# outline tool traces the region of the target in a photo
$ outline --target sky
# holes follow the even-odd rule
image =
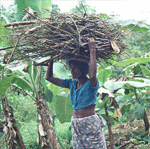
[[[131,20],[146,21],[149,25],[150,23],[150,15],[149,0],[86,0],[86,3],[92,7],[95,7],[97,13],[105,13],[109,15],[116,15],[117,19],[122,20]],[[54,4],[58,4],[58,5],[61,10],[61,12],[67,12],[78,4],[79,0],[52,0],[53,5]],[[6,6],[8,6],[14,2],[14,0],[0,0],[0,4]]]
[[[150,15],[149,0],[86,0],[86,3],[92,7],[95,7],[97,13],[105,13],[109,15],[116,15],[118,19],[126,20],[130,19],[131,20],[137,20],[139,21],[144,20],[150,23]],[[68,11],[76,5],[78,4],[79,0],[52,0],[54,4],[58,4],[61,9],[62,12],[64,12]]]

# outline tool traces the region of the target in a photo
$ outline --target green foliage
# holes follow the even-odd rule
[[[103,86],[110,91],[115,92],[114,96],[119,105],[119,107],[123,107],[121,109],[122,114],[123,114],[123,118],[118,119],[123,122],[128,120],[130,117],[130,121],[133,121],[135,117],[138,120],[142,119],[145,121],[146,112],[145,111],[149,104],[148,105],[149,98],[146,93],[149,91],[150,87],[150,79],[149,74],[150,76],[150,71],[147,64],[150,62],[150,58],[132,58],[121,62],[116,62],[112,64],[117,67],[119,66],[124,67],[124,71],[129,80],[125,81],[121,81],[109,80],[111,76],[112,72],[112,70],[107,72],[105,68],[112,68],[107,66],[103,68],[101,67],[98,68],[98,77]],[[97,110],[102,112],[104,108],[104,104],[106,103],[107,108],[109,112],[110,119],[112,124],[116,124],[114,120],[115,114],[115,109],[108,106],[107,104],[111,104],[111,99],[107,98],[106,96],[105,101],[99,102],[101,101],[100,99],[97,103]],[[134,79],[134,75],[137,75],[142,77],[135,77]],[[131,117],[127,115],[131,113]],[[145,123],[145,128],[148,127]],[[129,73],[133,73],[132,75]],[[124,117],[128,117],[128,118],[124,118]],[[111,114],[114,113],[114,115]],[[104,78],[106,77],[107,79]],[[104,117],[105,119],[105,114]]]
[[[58,139],[59,144],[61,145],[63,149],[67,149],[63,140],[61,136],[60,138],[60,136],[56,129],[54,128],[56,134]]]
[[[102,110],[104,108],[105,102],[101,100],[98,100],[97,103],[96,108],[98,108],[98,110]]]
[[[137,25],[133,24],[130,24],[127,26],[122,27],[123,30],[131,29],[133,31],[147,31],[150,30],[145,27],[141,27]]]
[[[128,34],[126,40],[124,41],[127,47],[126,52],[131,54],[129,55],[132,57],[133,57],[137,58],[142,56],[145,57],[149,51],[150,45],[150,40],[149,42],[150,36],[150,32],[148,31],[144,32],[145,31],[141,32],[130,32],[130,36],[128,38]]]
[[[51,83],[48,85],[48,89],[50,89],[53,94],[53,101],[52,103],[54,106],[56,114],[61,123],[70,122],[71,117],[73,112],[73,108],[72,108],[70,100],[69,91],[68,89],[62,89],[59,87]],[[59,78],[69,78],[69,76],[67,70],[66,70],[64,65],[62,63],[56,62],[58,63],[54,63],[54,75]]]
[[[16,9],[15,5],[10,5],[10,6],[6,8],[2,5],[0,8],[0,22],[8,23],[11,22],[15,22],[16,21],[15,18]]]
[[[79,15],[84,16],[86,14],[95,14],[96,12],[95,8],[90,7],[92,6],[87,5],[85,0],[80,0],[77,6],[76,7],[71,9],[71,12]]]
[[[17,5],[17,14],[16,14],[18,22],[19,20],[20,22],[25,14],[23,11],[23,9],[25,9],[29,7],[30,7],[34,10],[38,12],[38,14],[42,17],[49,17],[50,15],[51,8],[52,4],[51,0],[31,0],[33,1],[29,0],[15,0],[15,4]]]
[[[36,149],[40,149],[41,147],[37,145],[36,141],[37,139],[37,108],[33,100],[28,96],[23,96],[23,94],[18,95],[17,93],[7,93],[6,96],[7,96],[9,100],[9,104],[13,107],[13,110],[14,116],[17,122],[17,124],[19,128],[21,134],[23,138],[23,140],[27,149],[32,149],[30,148]],[[3,148],[5,148],[4,145],[3,143]]]
[[[112,114],[109,110],[109,114],[110,114],[108,117],[112,125],[116,124],[115,123],[115,120],[113,116],[113,112]],[[106,121],[106,114],[101,114],[101,115]]]
[[[150,77],[150,71],[146,66],[140,65],[141,68],[144,75],[145,76],[146,76]]]
[[[59,9],[58,5],[52,4],[52,13],[59,13],[60,11],[60,7]]]
[[[0,99],[2,97],[8,88],[11,84],[17,84],[17,86],[21,87],[23,89],[27,90],[31,90],[30,85],[27,83],[29,82],[27,82],[23,79],[17,76],[18,75],[14,75],[10,77],[5,77],[4,79],[0,81],[0,89],[1,87],[0,94]]]
[[[5,66],[0,65],[0,71],[2,71],[5,67]]]
[[[10,36],[11,32],[8,28],[7,30],[4,26],[6,24],[4,22],[0,22],[0,48],[8,46],[14,46],[14,41]]]
[[[25,134],[22,136],[26,147],[26,149],[32,149],[30,148],[35,149],[40,149],[41,147],[37,145],[36,141],[38,136],[37,135],[37,122],[32,120],[30,121],[29,121],[26,123],[22,123],[20,130],[21,134]]]
[[[48,85],[48,89],[52,91],[54,94],[53,93],[54,102],[56,100],[56,96],[61,93],[61,87],[55,85],[51,83]]]
[[[130,132],[130,133],[133,139],[134,137],[136,139],[136,143],[141,144],[145,144],[150,143],[150,137],[148,135],[148,131],[146,131],[141,134],[137,136]]]
[[[55,111],[57,116],[61,123],[68,122],[70,122],[72,114],[73,114],[73,109],[71,105],[70,98],[69,94],[64,92],[62,92],[59,96],[58,94],[55,102]]]
[[[112,73],[112,67],[106,67],[108,68],[102,69],[100,70],[98,76],[97,77],[101,84],[102,87],[104,84],[111,75]]]
[[[22,76],[22,78],[24,78],[29,85],[30,87],[30,91],[32,91],[34,96],[33,98],[45,98],[45,100],[49,101],[47,102],[52,102],[53,96],[53,95],[52,91],[48,88],[46,83],[44,71],[43,67],[39,66],[39,67],[34,66],[32,62],[28,62],[27,65],[27,66],[24,70],[26,69],[26,72],[25,72],[21,70],[19,70],[15,71],[16,74],[20,76]]]
[[[124,67],[128,65],[134,64],[138,65],[136,64],[145,64],[150,62],[150,58],[132,58],[122,61],[114,63],[113,65],[117,66],[121,66]]]
[[[121,25],[123,30],[129,30],[133,32],[135,31],[136,32],[142,32],[149,31],[150,27],[150,25],[146,24],[145,22],[141,22],[134,20],[127,20],[125,21],[119,21],[120,25]]]
[[[135,108],[135,117],[139,120],[143,118],[145,109],[145,106],[141,104],[138,104]]]
[[[23,94],[18,95],[17,93],[7,93],[6,96],[7,96],[9,100],[9,104],[13,107],[14,111],[14,115],[20,127],[20,125],[23,125],[21,124],[25,122],[26,123],[32,120],[35,121],[37,120],[37,115],[36,113],[37,109],[35,104],[33,100],[28,96],[23,96]]]
[[[58,62],[56,63],[54,63],[54,70],[53,70],[55,75],[59,78],[69,78],[68,74],[63,64]]]
[[[127,103],[129,104],[124,104],[121,109],[122,114],[124,114],[130,110],[131,104]]]
[[[150,88],[150,84],[140,82],[134,81],[119,81],[117,82],[113,81],[109,81],[104,84],[105,88],[110,89],[108,90],[114,91],[124,87],[129,89],[133,89],[134,87],[137,88],[144,88],[142,87],[147,88],[145,87]]]
[[[107,19],[108,20],[113,18],[110,17],[106,14],[101,13],[99,16],[100,18],[104,20]]]
[[[49,87],[45,87],[44,90],[45,97],[46,101],[50,102],[51,103],[53,99],[53,92],[52,91],[47,88]]]
[[[38,7],[39,5],[40,15],[42,17],[50,17],[50,13],[52,9],[52,0],[39,0],[39,4]]]
[[[71,146],[72,148],[71,140],[72,142],[72,136],[71,127],[71,123],[69,122],[63,123],[59,123],[61,122],[57,119],[56,118],[54,123],[55,125],[55,129],[57,132],[57,133],[62,141],[62,138],[64,140],[66,144],[69,144],[65,146],[68,148],[67,149],[69,149]]]

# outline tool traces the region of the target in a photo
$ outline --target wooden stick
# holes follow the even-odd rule
[[[32,14],[26,10],[23,10],[36,19],[35,21],[15,22],[10,24],[6,24],[6,26],[17,26],[13,28],[12,27],[13,32],[11,36],[15,39],[20,38],[20,44],[26,44],[22,48],[21,45],[17,52],[16,49],[14,53],[16,55],[9,61],[20,60],[26,58],[31,60],[38,57],[47,57],[49,54],[54,56],[60,54],[59,57],[56,57],[56,60],[61,59],[68,57],[75,57],[80,55],[84,55],[85,57],[89,57],[89,52],[84,52],[88,49],[87,41],[84,39],[87,37],[91,38],[92,36],[96,41],[96,47],[97,51],[96,55],[99,62],[99,58],[107,60],[115,53],[111,47],[109,39],[113,38],[116,43],[118,44],[120,49],[123,48],[124,50],[123,44],[120,39],[121,34],[122,35],[116,27],[116,26],[110,24],[104,20],[102,22],[98,17],[98,15],[87,15],[84,18],[76,15],[64,14],[58,14],[54,15],[52,14],[51,18],[47,19],[48,20],[43,20]],[[48,62],[44,62],[39,64],[45,65]],[[0,50],[4,50],[12,47],[7,47]],[[34,25],[31,24],[37,22],[39,23]],[[24,26],[18,26],[16,25],[26,25]],[[8,56],[12,55],[10,53]]]
[[[48,66],[48,64],[50,61],[55,59],[59,57],[61,55],[59,54],[55,56],[50,58],[50,59],[44,61],[40,63],[38,63],[34,62],[33,65],[36,66]]]
[[[10,60],[14,53],[16,48],[17,48],[18,42],[19,44],[19,39],[18,39],[14,48],[13,51],[12,51],[10,56],[8,60],[5,68],[3,69],[6,70],[8,63],[9,65]]]
[[[12,48],[14,48],[14,46],[8,46],[10,47],[1,48],[0,51],[5,50]],[[26,46],[24,45],[26,44],[22,45],[17,45],[16,47]]]
[[[35,20],[34,21],[30,21],[20,22],[16,22],[5,24],[4,27],[16,26],[21,25],[26,25],[35,24],[39,21]]]

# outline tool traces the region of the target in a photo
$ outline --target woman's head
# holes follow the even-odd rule
[[[82,76],[86,76],[88,73],[89,67],[88,63],[75,60],[70,60],[69,63],[69,65],[71,69],[71,73],[74,79],[75,78],[80,78]]]

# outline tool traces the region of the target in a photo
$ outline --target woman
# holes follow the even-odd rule
[[[95,40],[92,38],[87,38],[90,52],[90,62],[88,67],[88,63],[73,60],[69,62],[73,79],[61,79],[53,77],[53,61],[51,61],[47,69],[46,75],[46,79],[55,85],[71,89],[70,90],[70,98],[72,105],[74,109],[73,115],[71,120],[72,130],[72,134],[73,148],[76,149],[106,149],[106,145],[102,129],[103,122],[103,118],[99,115],[95,113],[95,108],[97,95],[97,91],[99,87],[99,82],[96,76],[97,67],[96,64],[96,59]],[[89,71],[89,78],[86,76],[88,72]]]

